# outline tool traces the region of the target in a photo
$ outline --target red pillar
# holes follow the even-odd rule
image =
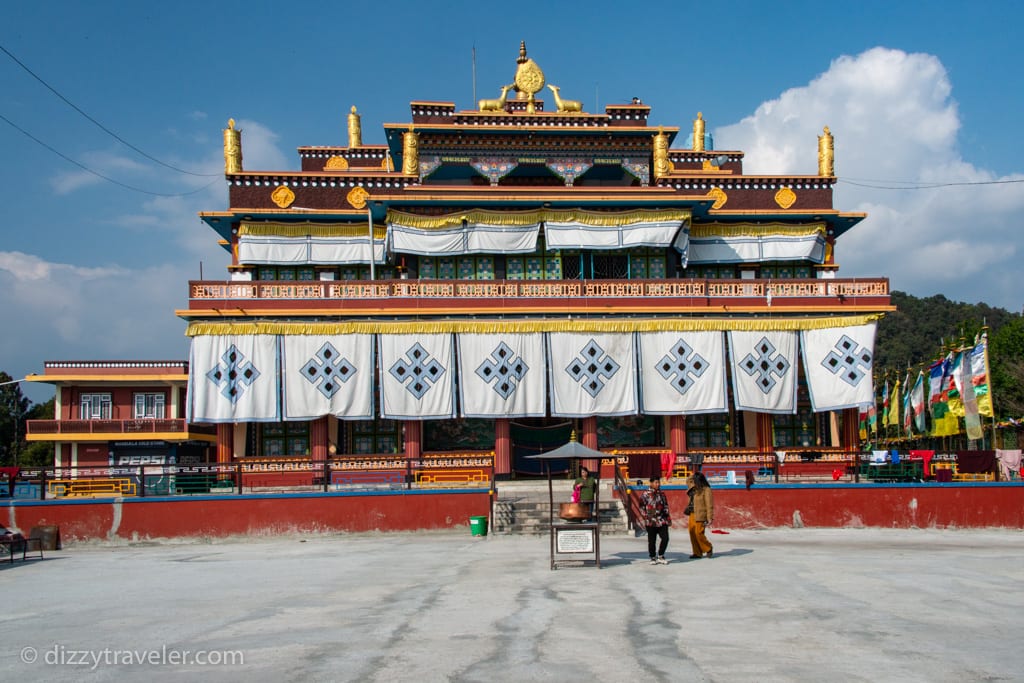
[[[671,415],[669,422],[669,448],[676,456],[687,453],[686,438],[686,425],[685,416],[681,415]]]
[[[422,422],[417,420],[407,420],[404,424],[404,449],[405,457],[410,460],[420,459],[422,452]]]
[[[217,425],[217,438],[216,453],[217,463],[228,463],[232,462],[234,447],[234,423],[221,423]]]
[[[757,431],[759,452],[766,456],[770,456],[774,457],[773,419],[771,414],[765,413],[757,413]]]
[[[583,418],[580,423],[581,435],[580,443],[585,446],[598,451],[597,416],[590,416],[592,417]],[[586,467],[592,472],[597,472],[600,465],[599,460],[589,459],[581,461],[581,465]]]
[[[848,452],[855,453],[859,452],[859,445],[860,441],[859,432],[859,408],[849,408],[843,410],[842,418],[843,424],[841,432],[842,437],[842,448]]]
[[[310,452],[312,460],[326,461],[328,453],[328,418],[324,416],[311,421],[310,426]]]
[[[506,418],[502,418],[495,421],[495,446],[494,475],[507,475],[511,474],[511,453],[510,420]]]

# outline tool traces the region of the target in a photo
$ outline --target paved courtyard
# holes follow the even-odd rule
[[[674,531],[667,566],[650,566],[646,556],[646,539],[621,536],[602,539],[602,567],[548,569],[548,537],[471,537],[468,530],[417,534],[365,534],[75,545],[46,555],[46,559],[0,567],[4,609],[0,613],[0,679],[7,681],[156,681],[183,677],[213,681],[760,681],[1006,681],[1024,679],[1024,532],[1007,530],[772,529],[712,535],[716,558],[690,561],[685,532]]]

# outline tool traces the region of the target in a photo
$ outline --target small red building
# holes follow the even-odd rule
[[[46,361],[43,375],[29,375],[26,380],[52,384],[56,387],[54,420],[28,420],[26,440],[54,442],[53,466],[60,467],[159,464],[207,461],[215,433],[210,428],[186,424],[184,416],[188,370],[187,361]]]

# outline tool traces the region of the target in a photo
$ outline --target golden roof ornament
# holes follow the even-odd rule
[[[535,100],[535,95],[545,87],[545,77],[543,72],[537,64],[526,56],[526,50],[525,41],[521,41],[520,55],[517,61],[518,65],[514,80],[517,91],[527,94],[527,113],[536,113]]]
[[[418,150],[418,133],[414,132],[414,127],[410,124],[408,132],[403,133],[403,154],[402,173],[408,175],[419,175]]]
[[[818,176],[832,177],[835,175],[834,168],[834,139],[828,126],[825,126],[823,130],[824,135],[818,136]]]
[[[224,129],[223,134],[223,142],[225,165],[225,174],[232,174],[241,173],[243,169],[242,164],[241,131],[235,128],[235,122],[232,117],[228,122],[228,128]]]
[[[361,133],[361,118],[357,111],[357,107],[353,105],[347,119],[348,129],[348,146],[350,149],[362,146]]]
[[[565,112],[582,113],[582,102],[574,100],[563,100],[560,95],[560,87],[548,84],[547,86],[553,93],[557,111],[560,112]]]
[[[664,133],[663,127],[659,126],[657,135],[653,136],[653,173],[655,180],[668,176],[672,167],[668,157],[669,147],[668,135]]]
[[[698,112],[697,118],[694,122],[693,127],[693,132],[692,147],[693,151],[705,151],[705,122],[702,117],[702,113]]]
[[[514,83],[501,87],[501,96],[496,99],[482,99],[478,101],[478,108],[480,112],[491,111],[504,112],[505,110],[508,92],[514,88]]]

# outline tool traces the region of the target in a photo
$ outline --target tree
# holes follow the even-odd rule
[[[999,416],[1018,418],[1024,414],[1024,318],[1019,317],[992,334],[989,339],[990,381],[994,407]]]
[[[4,372],[0,372],[0,461],[3,465],[12,466],[19,464],[19,456],[24,447],[25,439],[25,418],[31,404],[30,400],[22,395],[19,384],[14,382],[12,377]]]
[[[24,448],[19,457],[19,465],[25,467],[36,467],[53,465],[54,459],[54,444],[50,442],[33,441],[24,444]],[[26,421],[36,419],[53,420],[54,416],[55,397],[51,397],[46,402],[33,405],[25,416]]]

